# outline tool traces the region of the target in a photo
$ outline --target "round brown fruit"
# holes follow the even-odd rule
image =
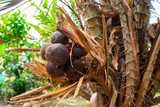
[[[83,63],[80,61],[82,60],[74,59],[72,60],[72,64],[75,70],[76,70],[83,73],[84,69]]]
[[[68,43],[68,38],[61,33],[59,32],[54,32],[51,37],[51,43],[60,43],[64,44]]]
[[[68,60],[69,56],[69,51],[63,44],[57,43],[55,44],[53,44],[48,47],[47,46],[46,53],[48,62],[49,60],[53,65],[57,66],[61,66],[65,64]]]
[[[52,64],[53,63],[48,62],[46,66],[46,70],[48,74],[52,77],[59,77],[64,75],[65,70],[65,66],[63,66],[56,68],[57,67]]]
[[[68,66],[67,67],[66,71],[67,77],[70,81],[77,81],[80,77],[81,75],[74,70],[71,66],[72,65]]]
[[[68,65],[66,69],[67,78],[71,81],[75,81],[80,80],[78,79],[82,76],[79,72],[83,73],[84,72],[84,68],[82,62],[79,60],[74,60],[76,59],[72,60],[72,64],[73,66],[72,68],[71,64]],[[73,67],[74,67],[75,68],[73,68]]]
[[[82,47],[78,46],[74,46],[72,52],[73,57],[78,58],[79,58],[85,55],[86,53]]]
[[[52,44],[50,43],[46,43],[42,46],[41,51],[41,57],[45,60],[46,60],[45,55],[45,50],[47,47],[48,46]]]

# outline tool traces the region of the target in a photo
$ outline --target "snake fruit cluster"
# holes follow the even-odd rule
[[[51,43],[46,43],[42,46],[41,51],[41,56],[43,59],[48,61],[47,65],[46,66],[46,70],[48,73],[52,78],[57,77],[66,76],[66,79],[67,77],[69,81],[77,81],[82,75],[85,71],[86,70],[85,68],[84,59],[82,62],[82,57],[86,57],[84,56],[88,53],[82,47],[76,44],[73,46],[72,42],[66,36],[59,32],[54,32],[51,37]]]

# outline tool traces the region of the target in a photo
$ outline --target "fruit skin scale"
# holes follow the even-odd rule
[[[68,61],[69,55],[69,51],[64,45],[59,43],[57,43],[50,45],[48,48],[47,46],[46,52],[46,56],[48,61],[50,61],[53,65],[58,66],[58,67],[63,65]]]
[[[68,41],[68,38],[61,33],[59,32],[54,32],[51,37],[51,43],[60,43],[64,44],[68,43],[69,39]]]
[[[46,66],[46,70],[48,74],[52,77],[57,77],[64,76],[65,68],[65,66],[58,67],[58,68],[51,63],[49,61]]]
[[[82,57],[82,56],[86,55],[86,53],[84,49],[82,47],[78,46],[74,46],[72,52],[73,57],[78,58]]]
[[[82,62],[80,61],[82,60],[77,59],[73,59],[72,62],[73,67],[72,65],[71,67],[71,63],[68,64],[66,70],[67,78],[71,81],[75,81],[80,80],[78,79],[82,76],[79,72],[83,73],[84,71],[84,67]]]
[[[45,60],[47,60],[45,56],[45,51],[48,46],[52,44],[50,43],[46,43],[42,46],[41,51],[41,57]]]

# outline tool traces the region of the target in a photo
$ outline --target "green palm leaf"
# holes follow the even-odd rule
[[[18,4],[24,0],[0,0],[0,4],[5,4],[7,5],[5,5],[1,7],[0,6],[0,11],[10,8]],[[6,3],[7,3],[8,4],[6,4]]]

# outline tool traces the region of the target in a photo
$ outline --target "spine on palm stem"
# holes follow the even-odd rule
[[[147,64],[148,50],[148,40],[149,40],[146,30],[147,26],[149,22],[149,14],[150,14],[149,10],[150,4],[150,0],[143,0],[137,1],[139,0],[134,0],[133,4],[137,6],[134,7],[134,12],[133,10],[135,22],[136,28],[136,33],[139,46],[139,50],[140,56],[139,54],[140,60],[139,58],[140,66],[140,72],[144,71],[144,68],[145,70]]]
[[[102,29],[100,27],[101,21],[99,17],[100,16],[95,4],[97,3],[93,0],[85,0],[87,1],[81,0],[75,0],[77,6],[80,10],[80,13],[85,23],[85,29],[92,37],[96,39],[96,41],[102,45],[102,39],[103,41],[102,36]]]
[[[127,107],[132,106],[134,104],[134,100],[137,89],[137,85],[139,84],[139,80],[140,76],[139,71],[139,67],[138,52],[138,44],[136,40],[135,27],[133,17],[133,12],[131,8],[132,7],[127,6],[128,4],[124,1],[118,0],[118,7],[120,14],[120,19],[122,30],[124,42],[125,54],[126,72],[127,73],[126,78],[126,90],[124,106]]]

